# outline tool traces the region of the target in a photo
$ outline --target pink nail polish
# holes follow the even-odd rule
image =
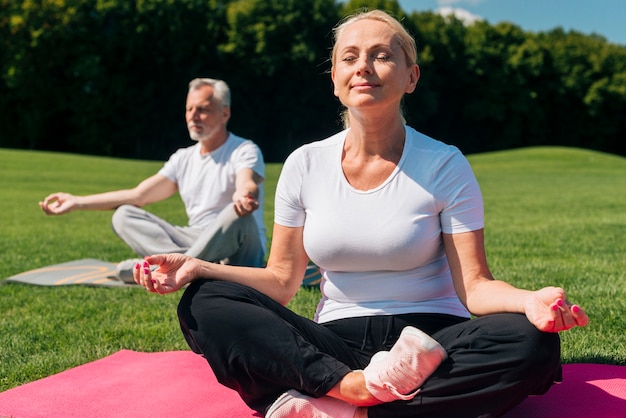
[[[559,306],[555,304],[555,305],[552,306],[552,310],[557,311],[559,308]]]
[[[563,306],[563,302],[564,303],[562,299],[558,299],[556,303],[557,303],[558,306]]]
[[[157,281],[153,279],[151,281],[152,283],[156,283]]]
[[[150,273],[150,269],[146,268],[144,268],[144,274],[148,274]]]
[[[573,305],[572,308],[572,312],[576,314],[580,312],[581,310],[579,306],[575,305]]]
[[[137,271],[140,267],[140,264],[138,263],[135,264],[135,268]]]

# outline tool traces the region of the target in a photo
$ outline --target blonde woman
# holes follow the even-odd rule
[[[271,418],[295,417],[340,418],[425,416],[442,417],[499,416],[531,394],[541,394],[561,378],[559,331],[587,324],[587,315],[580,307],[569,302],[563,289],[550,287],[534,291],[518,289],[493,277],[486,262],[483,240],[483,209],[480,189],[465,157],[455,148],[429,138],[405,125],[400,109],[403,96],[413,92],[420,76],[414,41],[398,21],[378,10],[350,17],[336,28],[331,71],[335,94],[345,107],[346,130],[324,140],[302,146],[287,158],[277,187],[273,239],[267,267],[260,269],[210,264],[178,254],[149,256],[143,265],[136,265],[135,280],[152,292],[167,293],[188,285],[179,305],[180,325],[191,348],[205,357],[221,383],[237,391],[248,406]],[[314,322],[299,316],[284,307],[299,289],[309,258],[322,268],[321,298]],[[148,264],[160,265],[153,273]]]

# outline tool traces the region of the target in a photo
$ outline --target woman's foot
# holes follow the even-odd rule
[[[356,411],[357,407],[346,402],[327,396],[315,398],[305,395],[295,390],[289,390],[279,397],[269,408],[265,416],[267,418],[353,418]]]
[[[445,351],[439,343],[423,332],[416,328],[408,326],[404,328],[399,338],[390,351],[382,351],[375,354],[370,361],[369,365],[362,371],[364,375],[367,389],[378,399],[383,402],[389,402],[397,400],[409,400],[415,396],[424,382],[448,356]]]

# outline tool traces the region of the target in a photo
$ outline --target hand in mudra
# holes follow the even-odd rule
[[[146,288],[148,291],[163,294],[174,292],[182,288],[200,275],[201,267],[197,259],[178,253],[171,253],[169,254],[161,254],[145,257],[144,262],[136,265],[133,271],[134,278],[136,283]],[[159,266],[152,272],[150,266]]]
[[[555,287],[546,287],[535,292],[525,307],[525,313],[529,320],[540,330],[546,332],[558,332],[570,329],[576,326],[585,326],[589,320],[587,315],[583,309],[578,305],[569,302],[563,289]]]

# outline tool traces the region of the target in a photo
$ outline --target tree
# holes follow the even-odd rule
[[[421,77],[415,92],[407,96],[403,104],[408,123],[428,135],[459,146],[466,153],[533,145],[561,145],[586,147],[625,155],[626,111],[626,47],[608,43],[605,38],[556,29],[543,33],[529,33],[510,23],[491,24],[484,21],[468,25],[452,16],[444,17],[431,13],[404,13],[396,0],[189,0],[0,0],[0,146],[156,159],[166,158],[175,148],[191,144],[182,116],[188,81],[196,77],[224,78],[233,90],[233,116],[229,124],[231,131],[258,141],[268,161],[281,161],[298,145],[330,135],[340,129],[340,103],[333,95],[329,58],[333,28],[342,17],[364,8],[385,10],[397,17],[416,38]]]
[[[181,136],[187,138],[182,117],[187,82],[193,76],[216,65],[216,45],[219,41],[220,11],[223,2],[213,1],[179,0],[175,2],[164,0],[122,1],[72,0],[25,2],[13,6],[11,13],[12,47],[6,54],[8,59],[3,70],[3,79],[10,96],[10,104],[17,109],[11,133],[14,142],[25,148],[59,150],[110,155],[163,157],[169,154]]]
[[[229,82],[237,100],[233,105],[233,115],[232,126],[244,135],[256,140],[269,160],[282,161],[289,152],[303,143],[324,137],[338,129],[337,104],[333,97],[328,68],[328,53],[331,42],[330,35],[333,25],[338,21],[338,9],[333,0],[283,0],[279,1],[250,0],[230,3],[227,12],[227,41],[218,48],[229,68]]]
[[[464,107],[471,98],[465,95],[468,81],[465,40],[467,28],[461,21],[452,16],[445,18],[435,13],[414,13],[406,19],[405,26],[415,36],[418,52],[418,64],[422,73],[415,92],[405,98],[405,112],[408,123],[423,132],[438,139],[464,147],[463,141],[468,132],[461,119]]]
[[[356,12],[366,10],[372,10],[376,9],[385,11],[400,20],[403,20],[406,15],[397,0],[348,0],[342,8],[341,12],[343,16],[354,14]]]

